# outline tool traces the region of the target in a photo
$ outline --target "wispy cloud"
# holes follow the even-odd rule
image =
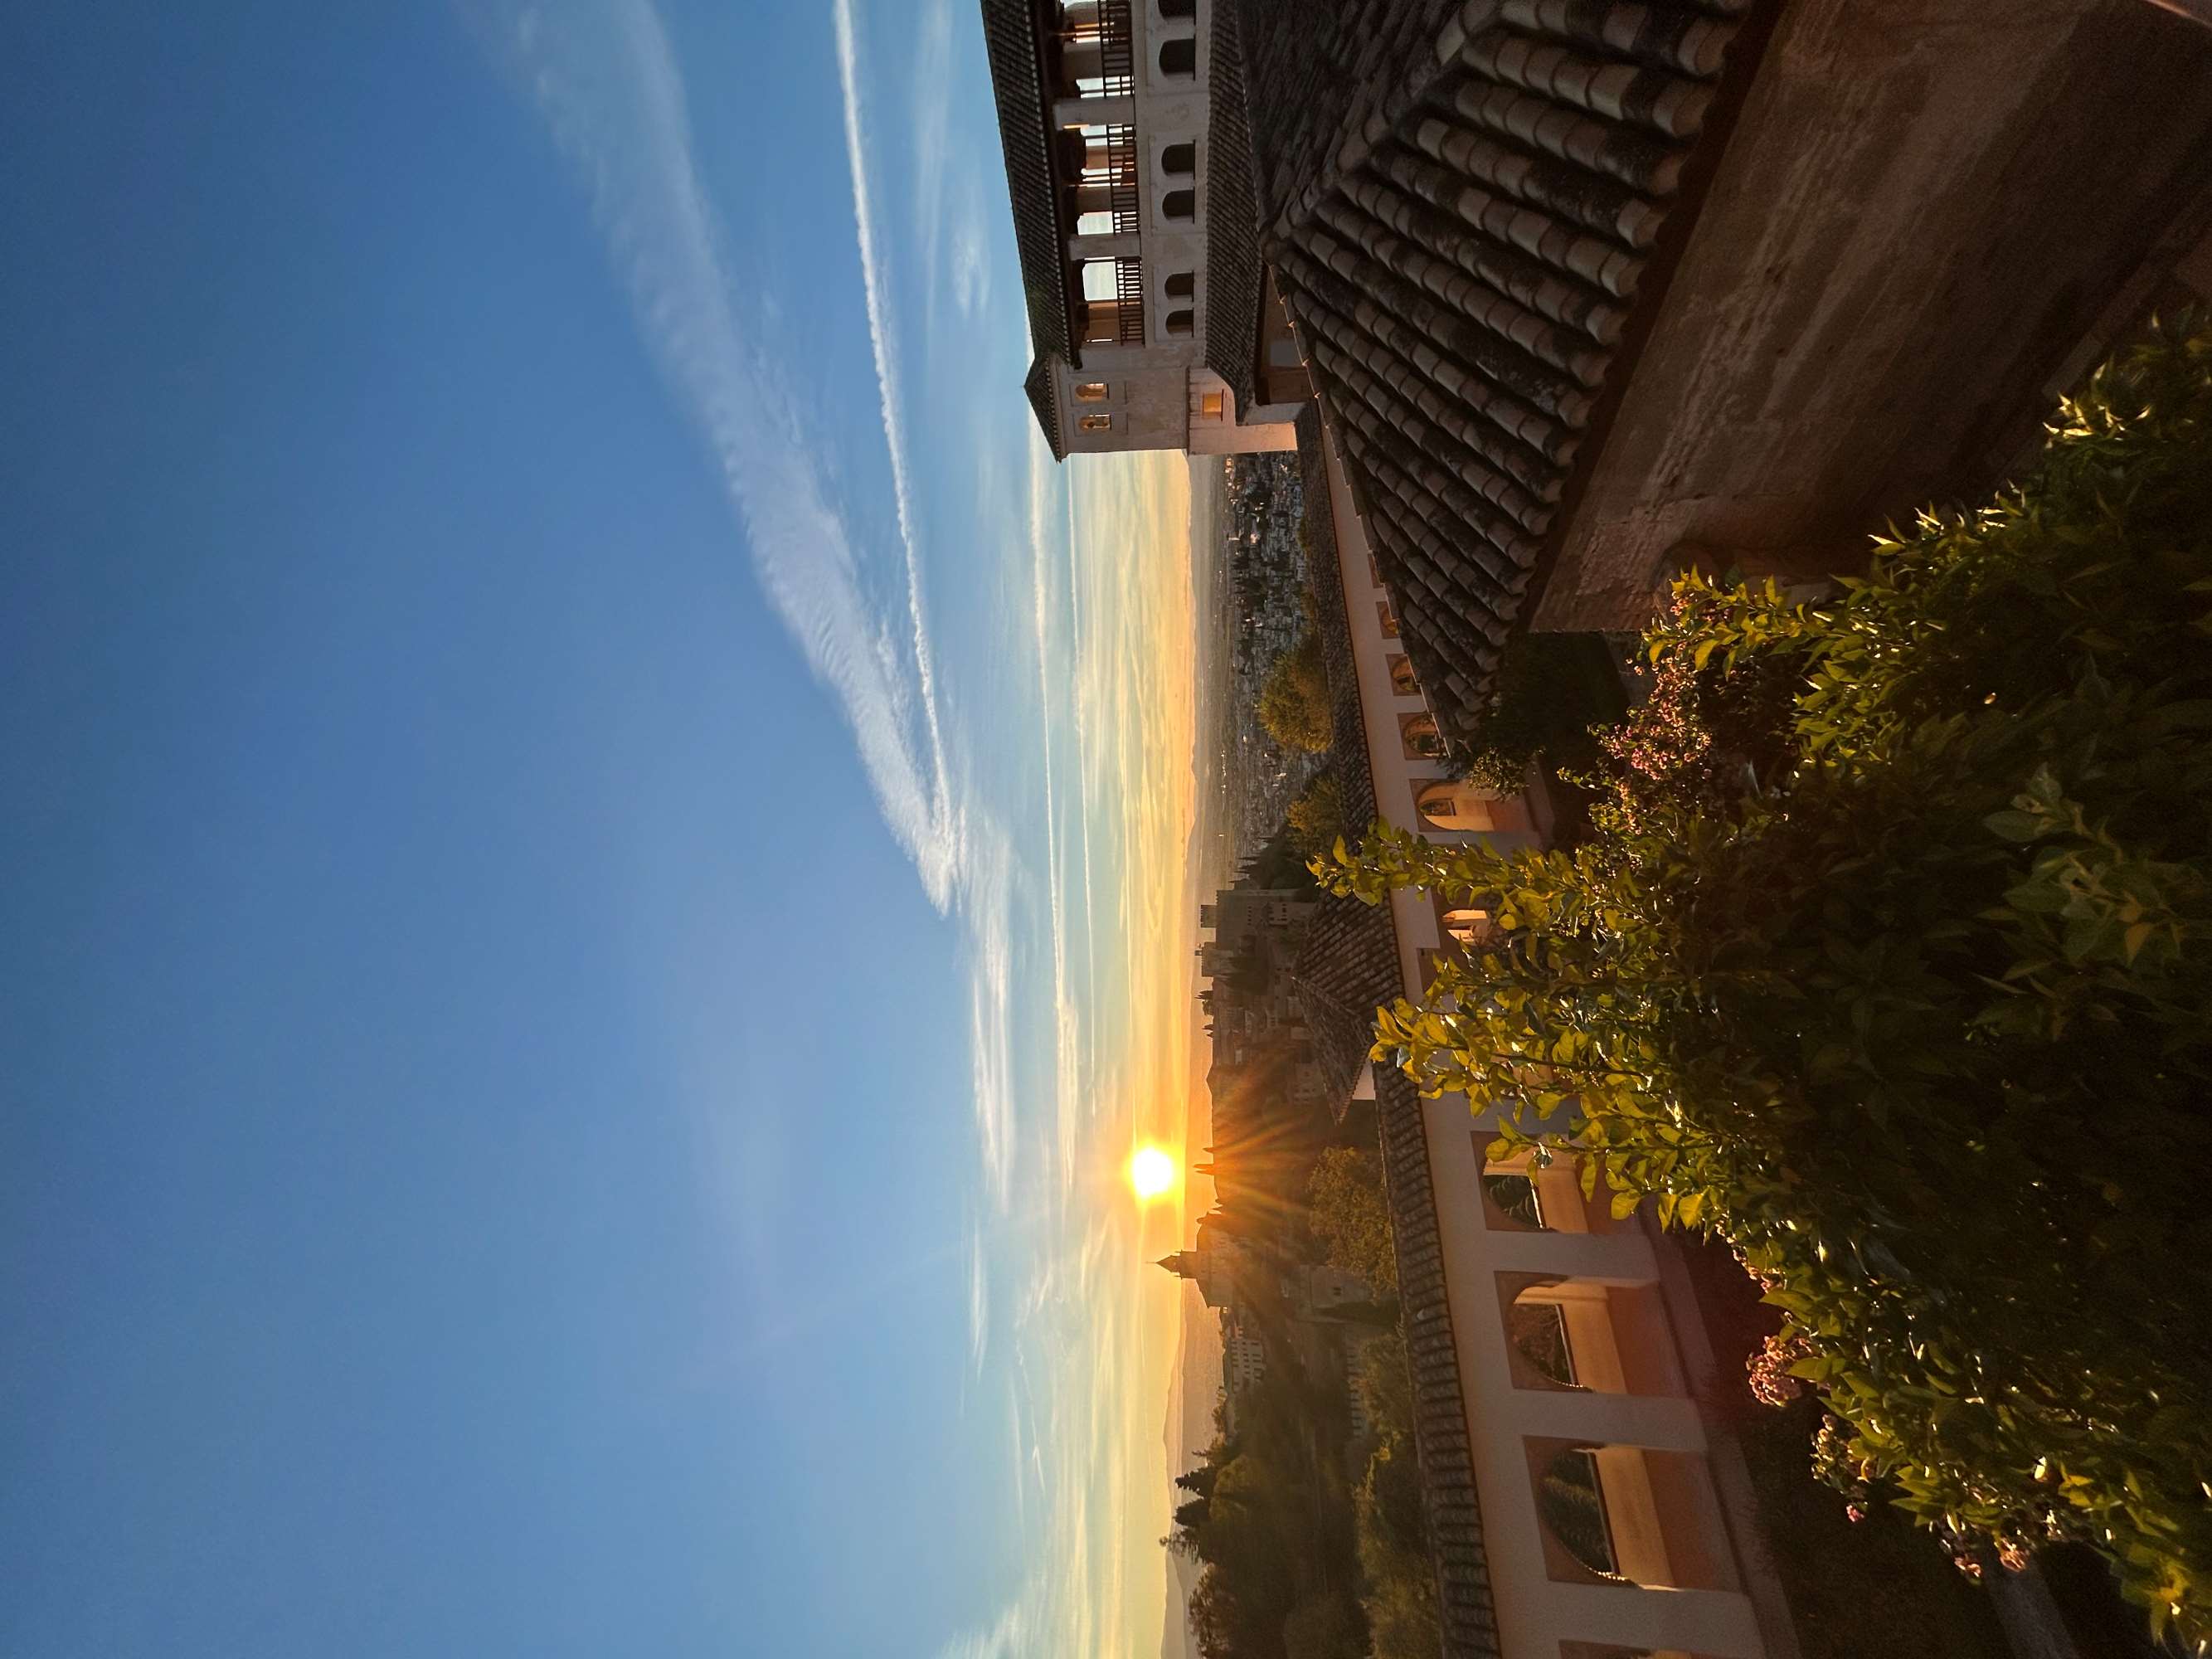
[[[890,318],[885,281],[886,258],[880,246],[864,141],[857,46],[850,0],[835,0],[833,16],[849,175],[882,426],[892,476],[896,508],[907,577],[907,592],[913,628],[914,663],[935,775],[944,777],[943,749],[935,694],[935,679],[922,593],[904,430],[898,344]]]
[[[983,1237],[980,1228],[970,1229],[968,1255],[969,1279],[968,1309],[969,1323],[971,1370],[980,1370],[989,1340],[989,1284]]]
[[[763,588],[815,673],[839,700],[885,821],[910,855],[933,903],[949,907],[961,865],[963,828],[945,777],[926,633],[919,609],[902,455],[894,454],[902,537],[908,550],[908,615],[886,617],[869,599],[852,529],[833,502],[811,438],[780,372],[760,344],[759,317],[743,313],[696,163],[682,79],[659,15],[647,0],[477,0],[469,11],[543,118],[583,187],[659,372],[698,423],[744,528]]]
[[[834,0],[832,18],[848,164],[882,429],[890,465],[914,631],[914,662],[932,761],[939,777],[944,776],[944,757],[912,496],[900,347],[890,295],[890,257],[880,230],[865,135],[866,98],[852,0]],[[1009,1204],[1016,1142],[1012,1052],[1012,981],[1008,894],[1015,872],[1007,844],[995,827],[963,811],[958,836],[964,860],[954,872],[958,902],[969,924],[971,985],[971,1057],[975,1115],[986,1183],[1001,1214]],[[946,82],[949,17],[941,1],[923,21],[924,54],[939,59],[935,84]],[[941,111],[930,142],[940,153],[945,142]]]
[[[1012,947],[1008,913],[1010,877],[1000,872],[975,882],[965,892],[965,908],[970,932],[971,1060],[975,1108],[986,1187],[999,1213],[1003,1216],[1011,1204],[1017,1132],[1012,1049]]]
[[[961,315],[974,317],[989,294],[988,267],[985,256],[986,191],[971,155],[954,146],[952,122],[956,102],[964,90],[953,63],[951,0],[924,0],[903,16],[911,46],[906,55],[912,71],[902,77],[913,100],[910,152],[914,220],[920,241],[927,310],[934,319],[942,287],[948,279]]]

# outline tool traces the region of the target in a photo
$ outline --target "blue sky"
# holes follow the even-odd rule
[[[1135,1213],[1117,1171],[1139,1135],[1180,1136],[1188,1076],[1192,622],[1182,462],[1052,466],[1018,392],[1028,349],[978,27],[969,4],[775,6],[626,0],[162,7],[83,1],[14,15],[0,75],[0,1423],[1,1651],[18,1655],[1109,1654],[1158,1648],[1175,1288],[1143,1263],[1180,1224],[1177,1206]]]

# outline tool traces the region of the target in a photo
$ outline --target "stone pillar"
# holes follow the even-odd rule
[[[1131,124],[1134,118],[1134,99],[1130,95],[1119,95],[1108,97],[1065,98],[1055,99],[1052,109],[1053,124],[1060,128]]]

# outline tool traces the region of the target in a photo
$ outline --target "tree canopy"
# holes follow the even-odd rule
[[[1468,739],[1468,781],[1504,794],[1519,789],[1531,764],[1540,762],[1553,771],[1588,769],[1601,759],[1591,727],[1620,717],[1626,703],[1603,641],[1596,635],[1527,632],[1510,637],[1502,650],[1494,690],[1480,711]]]
[[[1257,716],[1270,735],[1284,748],[1318,753],[1328,750],[1334,741],[1329,686],[1318,636],[1310,629],[1302,635],[1297,644],[1278,656],[1258,696]]]
[[[1294,845],[1310,858],[1325,851],[1345,833],[1341,788],[1334,770],[1320,773],[1289,805],[1285,823]]]
[[[1408,884],[1493,908],[1502,945],[1438,973],[1428,1004],[1381,1011],[1376,1048],[1431,1093],[1461,1090],[1502,1121],[1497,1150],[1581,1158],[1587,1190],[1601,1170],[1624,1208],[1649,1195],[1667,1223],[1714,1231],[1733,1245],[1785,1319],[1769,1369],[1815,1387],[1831,1412],[1815,1462],[1854,1496],[1885,1495],[1947,1538],[1966,1563],[2067,1537],[2105,1550],[2130,1593],[2191,1642],[2212,1634],[2212,1226],[2201,1188],[2212,1157],[2212,334],[2171,327],[2100,371],[2021,484],[1972,514],[1932,514],[1877,546],[1871,574],[1819,606],[1688,578],[1649,639],[1655,694],[1607,742],[1612,792],[1571,853],[1434,848],[1378,825],[1360,850],[1321,861],[1326,883],[1372,899]]]
[[[1333,1147],[1324,1151],[1317,1161],[1309,1185],[1310,1226],[1322,1243],[1329,1262],[1361,1276],[1377,1294],[1395,1294],[1397,1264],[1377,1156],[1351,1147]]]

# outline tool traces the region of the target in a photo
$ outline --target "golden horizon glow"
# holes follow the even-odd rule
[[[1146,1202],[1162,1197],[1173,1190],[1177,1175],[1174,1158],[1164,1148],[1150,1142],[1139,1147],[1131,1156],[1127,1172],[1131,1188],[1140,1202]]]

